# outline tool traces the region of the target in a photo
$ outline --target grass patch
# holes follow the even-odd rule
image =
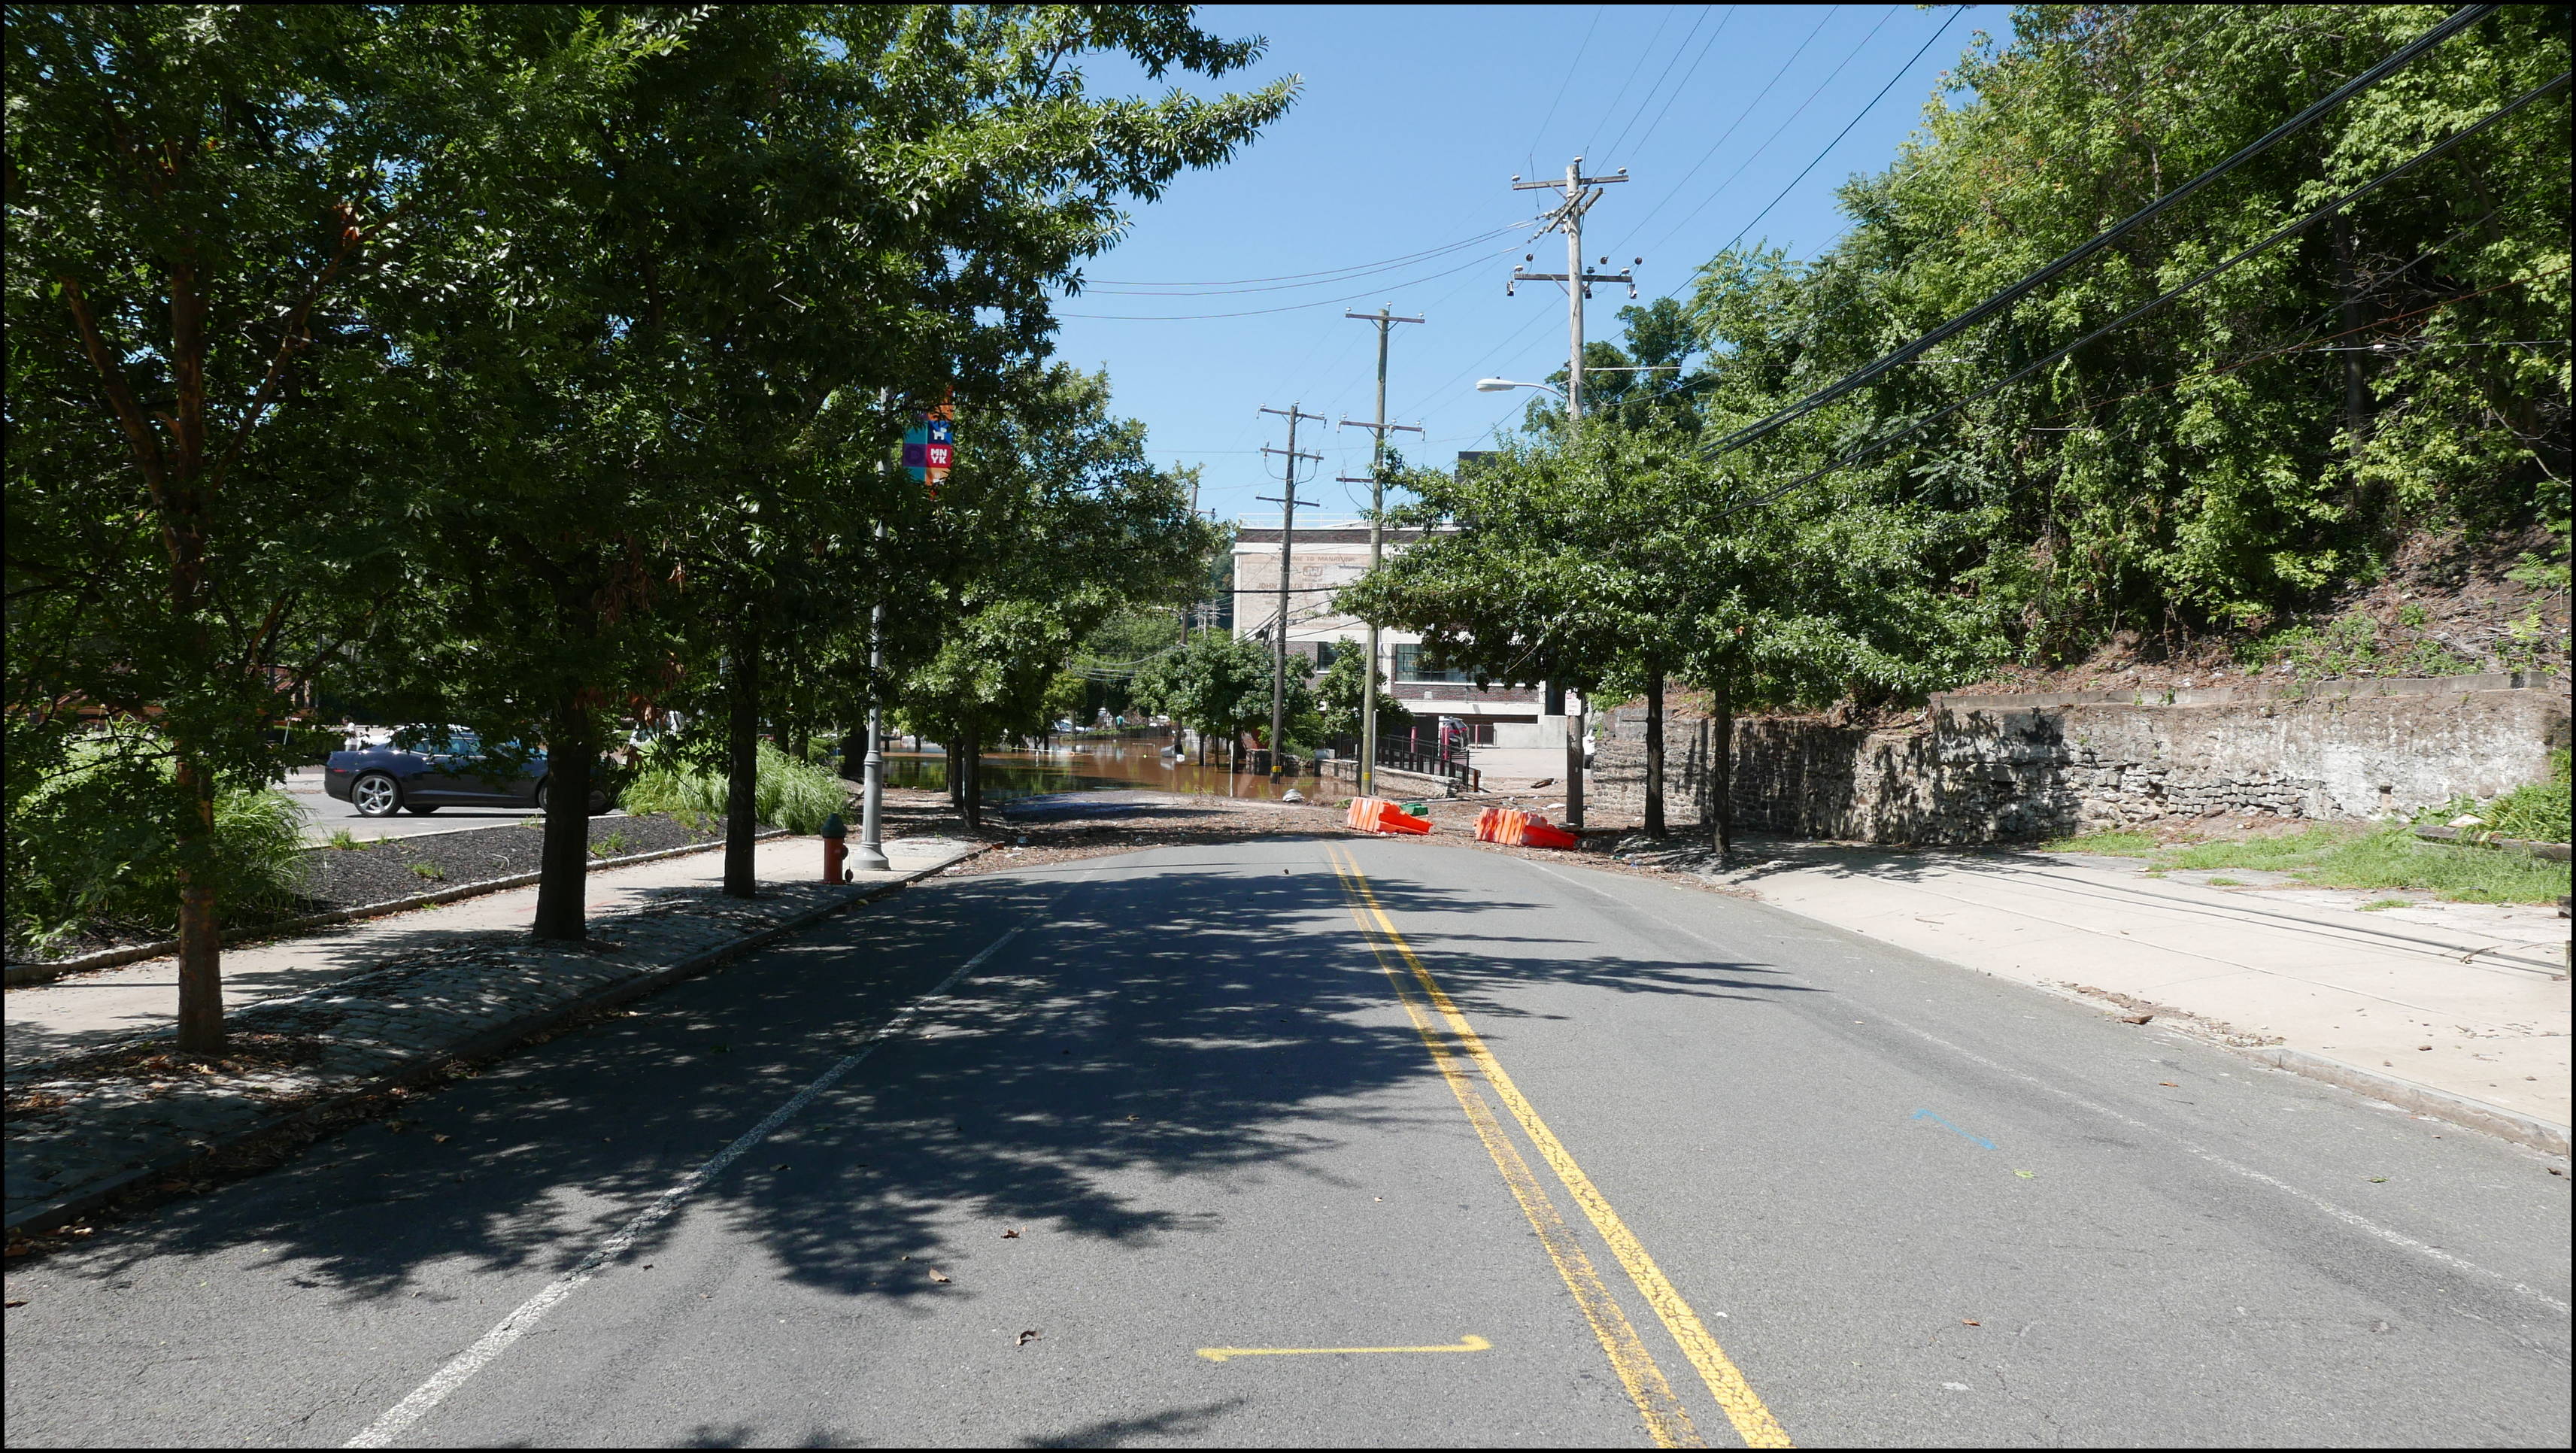
[[[2350,838],[2351,830],[2316,823],[2299,833],[2197,843],[2161,855],[2156,864],[2164,869],[2197,870],[2240,868],[2270,871],[2288,871],[2309,865],[2317,854]]]
[[[2320,887],[2428,892],[2445,901],[2483,903],[2553,903],[2570,892],[2569,865],[2543,861],[2519,852],[2429,842],[2415,837],[2409,824],[2393,824],[2375,829],[2342,828],[2318,824],[2299,833],[2234,841],[2200,843],[2158,857],[2157,870],[2239,868],[2283,872]],[[2403,906],[2406,900],[2389,900],[2388,905]]]
[[[608,858],[624,855],[633,847],[633,843],[622,830],[614,830],[590,849],[593,857]]]
[[[796,760],[770,742],[762,741],[757,749],[754,813],[758,820],[802,835],[818,832],[826,818],[842,809],[848,798],[847,784],[827,769]],[[710,818],[722,821],[727,799],[726,774],[720,770],[695,769],[674,761],[657,762],[640,770],[621,794],[621,803],[630,814],[667,813],[686,822]]]
[[[2244,880],[2222,876],[2214,876],[2206,880],[2207,886],[2222,887],[2246,886]]]
[[[2382,898],[2360,905],[2360,911],[2372,912],[2411,906],[2412,900],[2400,898]]]
[[[367,849],[371,844],[358,840],[350,829],[344,827],[334,830],[326,842],[326,846],[333,849],[354,851]]]
[[[423,862],[411,865],[411,870],[416,876],[429,881],[442,881],[446,876],[442,868],[434,863]]]
[[[2146,834],[2126,831],[2104,831],[2058,839],[2041,844],[2042,851],[2088,853],[2119,856],[2145,856],[2157,850],[2160,845],[2156,839]]]

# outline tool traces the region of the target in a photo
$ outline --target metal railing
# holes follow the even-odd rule
[[[1441,778],[1472,791],[1476,785],[1476,776],[1463,752],[1454,755],[1442,752],[1431,741],[1410,737],[1380,738],[1376,763],[1381,768]],[[1336,740],[1330,744],[1337,758],[1356,759],[1359,753],[1357,740]]]

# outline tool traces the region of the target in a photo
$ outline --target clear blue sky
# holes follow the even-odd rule
[[[1545,193],[1511,191],[1511,176],[1558,176],[1578,152],[1589,174],[1628,168],[1587,219],[1586,253],[1623,265],[1638,255],[1642,297],[1686,287],[1693,270],[1743,230],[1804,257],[1830,244],[1845,228],[1832,194],[1851,174],[1884,169],[1975,31],[2008,26],[2006,7],[1723,5],[1703,6],[1205,6],[1201,24],[1221,35],[1266,35],[1271,47],[1249,79],[1303,76],[1301,100],[1229,166],[1183,176],[1157,203],[1137,208],[1128,240],[1085,267],[1090,287],[1062,304],[1061,359],[1109,371],[1119,412],[1146,421],[1156,461],[1204,465],[1203,507],[1221,518],[1276,523],[1277,465],[1256,450],[1285,443],[1284,422],[1255,410],[1299,404],[1329,421],[1301,427],[1300,448],[1323,447],[1321,475],[1302,495],[1345,517],[1367,493],[1332,481],[1367,473],[1367,432],[1337,425],[1372,412],[1375,328],[1341,316],[1386,302],[1429,321],[1395,328],[1389,414],[1428,431],[1396,440],[1422,462],[1444,464],[1518,418],[1529,393],[1476,394],[1479,376],[1541,380],[1565,361],[1565,299],[1552,283],[1502,291],[1513,262],[1534,250],[1537,270],[1563,270],[1563,239],[1499,230],[1534,215]],[[1614,339],[1625,290],[1599,286],[1588,309],[1590,337]],[[1095,91],[1154,91],[1126,68],[1094,64],[1087,78]],[[1483,235],[1488,239],[1381,271],[1355,270]]]

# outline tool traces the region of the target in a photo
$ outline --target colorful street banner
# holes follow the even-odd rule
[[[953,406],[944,403],[936,408],[924,413],[906,431],[904,442],[904,464],[916,482],[929,486],[935,495],[936,487],[954,465]]]

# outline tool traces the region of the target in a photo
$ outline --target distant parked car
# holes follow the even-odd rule
[[[549,759],[541,749],[514,763],[507,753],[489,753],[475,733],[458,728],[405,732],[392,741],[331,753],[325,763],[324,788],[329,796],[351,802],[362,817],[387,817],[400,810],[424,816],[446,805],[546,807]],[[596,765],[588,810],[594,815],[614,805],[615,767],[606,760]],[[417,739],[413,747],[400,745],[404,739]]]

